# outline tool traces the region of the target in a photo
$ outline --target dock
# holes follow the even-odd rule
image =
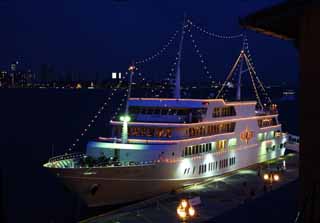
[[[181,222],[176,213],[177,206],[181,199],[188,199],[196,197],[200,197],[201,203],[195,207],[197,213],[195,217],[186,222],[214,222],[213,219],[229,211],[242,206],[257,199],[270,194],[288,184],[297,181],[299,174],[299,153],[291,153],[280,158],[262,164],[258,164],[250,167],[232,172],[225,175],[211,178],[201,183],[180,189],[174,193],[169,193],[127,206],[125,206],[116,210],[80,221],[80,223],[127,223],[144,222],[148,223],[177,222]],[[280,180],[271,184],[262,178],[264,174],[270,172],[270,170],[275,171],[279,174]]]

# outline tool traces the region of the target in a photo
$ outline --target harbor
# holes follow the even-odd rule
[[[199,198],[201,204],[195,205],[196,215],[186,221],[189,222],[216,222],[215,219],[223,218],[223,215],[236,208],[240,208],[257,202],[267,196],[272,196],[279,190],[286,190],[287,185],[296,184],[298,179],[298,167],[299,153],[289,153],[283,157],[261,164],[255,165],[220,176],[209,179],[201,183],[197,184],[178,190],[174,193],[169,193],[147,200],[139,202],[90,218],[80,221],[82,223],[113,223],[117,222],[122,223],[147,222],[181,222],[179,217],[176,211],[178,204],[181,199],[186,199]],[[279,173],[279,181],[271,183],[264,179],[264,175],[272,170]],[[284,200],[285,205],[289,202]],[[281,213],[281,209],[277,210]]]

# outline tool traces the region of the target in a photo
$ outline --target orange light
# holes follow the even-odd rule
[[[185,200],[182,200],[181,202],[181,206],[184,208],[186,208],[188,204],[189,203]]]
[[[274,178],[275,181],[279,181],[280,179],[279,175],[278,174],[274,174],[273,178]]]
[[[188,210],[189,215],[192,217],[195,215],[195,210],[191,205]]]
[[[177,213],[180,218],[186,218],[187,214],[184,208],[183,209],[181,205],[179,205],[177,209]]]
[[[263,180],[268,180],[269,178],[269,176],[266,172],[263,177],[265,179]]]

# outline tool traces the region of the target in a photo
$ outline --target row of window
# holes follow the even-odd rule
[[[203,144],[199,144],[186,147],[183,149],[182,154],[183,157],[190,156],[207,152],[211,152],[211,151],[215,152],[216,151],[220,151],[226,149],[227,147],[231,148],[235,147],[237,143],[237,139],[235,138],[229,139],[229,141],[227,144],[227,140],[219,140],[215,142],[211,142]]]
[[[232,158],[227,158],[222,160],[211,162],[207,164],[203,164],[199,165],[198,173],[199,175],[202,174],[206,173],[208,170],[208,172],[224,168],[235,165],[236,159],[235,157],[230,157]],[[190,168],[185,168],[184,173],[184,175],[188,175],[190,172]],[[193,169],[192,174],[195,174],[196,168],[194,165]]]
[[[129,127],[128,130],[128,135],[131,136],[148,137],[167,138],[171,138],[172,136],[172,129],[170,128],[161,128],[143,127]]]
[[[236,114],[235,108],[232,106],[227,106],[223,107],[215,107],[213,110],[212,117],[222,117],[231,116],[235,116]]]
[[[277,132],[273,131],[269,131],[269,132],[258,133],[257,136],[258,141],[270,140],[271,139],[275,138]]]
[[[156,107],[148,107],[134,106],[130,106],[129,109],[129,113],[132,114],[136,114],[155,115],[179,115],[183,116],[191,114],[205,114],[207,110],[206,108],[176,108]]]
[[[212,143],[207,143],[205,144],[201,144],[185,147],[183,151],[182,150],[182,154],[183,158],[185,156],[189,156],[202,153],[207,152],[213,151],[212,150],[213,148]]]
[[[273,126],[277,125],[277,121],[276,118],[272,117],[274,118],[268,118],[258,119],[258,126],[261,128],[266,127]]]
[[[224,123],[220,124],[203,126],[195,127],[190,128],[185,131],[187,131],[186,134],[190,137],[194,137],[211,135],[227,133],[234,132],[235,127],[235,123],[233,122],[231,123]]]
[[[273,151],[278,148],[279,149],[281,149],[285,147],[285,144],[282,143],[278,145],[279,146],[273,145],[272,147],[268,147],[267,146],[266,151],[269,152]]]

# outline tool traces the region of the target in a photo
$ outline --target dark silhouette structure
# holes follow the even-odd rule
[[[319,113],[320,109],[317,90],[319,90],[319,83],[320,71],[319,67],[320,39],[320,0],[289,0],[282,3],[247,16],[247,17],[240,19],[240,23],[243,27],[268,35],[286,40],[292,40],[299,53],[300,59],[300,88],[301,92],[300,103],[300,128],[301,132],[300,141],[300,180],[301,184],[300,191],[300,207],[297,215],[296,222],[307,222],[313,223],[320,222],[320,145],[319,134],[320,120]]]
[[[1,199],[0,210],[0,218],[3,223],[7,222],[7,200],[6,179],[4,173],[4,171],[1,167],[0,172],[0,194]]]

